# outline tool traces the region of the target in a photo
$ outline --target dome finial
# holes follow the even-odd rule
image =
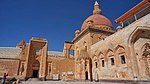
[[[94,7],[93,14],[102,14],[101,10],[99,6],[98,1],[95,1]]]
[[[95,5],[99,5],[98,2],[99,1],[95,1]]]

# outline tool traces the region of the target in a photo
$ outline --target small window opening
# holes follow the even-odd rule
[[[102,67],[104,67],[104,60],[102,60]]]
[[[87,64],[85,64],[85,69],[87,69]]]
[[[70,56],[73,57],[74,55],[74,50],[70,50]]]
[[[123,54],[121,57],[121,62],[122,64],[126,64],[125,56]]]
[[[111,65],[112,65],[116,64],[114,62],[114,58],[111,58]]]
[[[87,51],[87,46],[85,46],[85,50]]]
[[[96,61],[95,64],[96,68],[98,68],[98,63]]]

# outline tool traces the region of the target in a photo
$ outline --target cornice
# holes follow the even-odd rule
[[[73,39],[72,42],[74,43],[78,40],[82,38],[84,36],[90,32],[94,32],[97,33],[95,32],[99,33],[103,33],[112,34],[116,32],[112,30],[110,30],[98,29],[96,28],[88,27],[86,28],[82,31],[81,32],[78,36]]]

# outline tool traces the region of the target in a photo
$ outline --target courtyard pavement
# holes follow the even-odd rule
[[[71,82],[57,81],[25,81],[27,82],[22,82],[22,84],[150,84],[150,82],[141,82],[135,83],[131,82],[133,83],[129,82],[124,83],[110,82]]]

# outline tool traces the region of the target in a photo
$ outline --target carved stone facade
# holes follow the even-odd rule
[[[75,79],[80,80],[96,80],[94,81],[103,80],[110,80],[108,79],[115,80],[149,80],[150,78],[150,69],[149,54],[150,30],[150,14],[148,14],[137,20],[133,23],[129,25],[124,28],[120,27],[120,26],[116,28],[118,32],[114,32],[112,27],[111,24],[107,18],[103,16],[99,7],[99,5],[96,1],[94,8],[93,15],[89,16],[84,22],[81,28],[81,32],[79,29],[75,33],[75,37],[72,42],[67,42],[67,44],[74,47],[73,49],[75,53],[74,55],[75,59]],[[147,10],[150,9],[148,4],[150,4],[150,2],[145,0],[144,0],[139,4],[147,4]],[[139,5],[135,6],[139,8]],[[142,10],[146,10],[146,8]],[[124,17],[123,15],[121,18]],[[68,51],[69,53],[69,48]]]
[[[8,73],[12,77],[20,78],[25,79],[29,78],[34,77],[38,78],[42,80],[60,80],[58,79],[67,80],[81,80],[79,81],[88,80],[93,81],[93,80],[97,81],[102,80],[150,80],[150,18],[150,14],[145,11],[150,9],[150,2],[147,0],[143,0],[140,4],[140,8],[138,10],[139,5],[136,6],[137,11],[134,11],[134,7],[130,13],[134,12],[136,15],[136,12],[142,15],[140,11],[142,7],[141,8],[141,4],[145,4],[147,7],[144,5],[144,9],[146,15],[142,16],[138,19],[126,27],[122,26],[117,27],[117,32],[114,31],[112,24],[109,19],[102,15],[102,12],[100,8],[98,3],[96,2],[94,6],[93,14],[86,19],[83,23],[81,29],[75,31],[75,38],[71,42],[65,41],[64,46],[63,52],[48,52],[48,42],[46,39],[36,38],[32,38],[28,44],[22,41],[15,47],[17,48],[0,49],[0,76],[2,76],[4,72]],[[125,19],[130,19],[126,14],[118,19],[117,22],[121,21],[122,25]],[[74,57],[69,54],[72,49],[74,52]],[[3,51],[8,50],[5,52]]]
[[[1,54],[2,52],[0,59],[0,76],[3,76],[3,73],[8,73],[9,75],[9,77],[13,77],[25,80],[29,78],[38,78],[41,80],[52,80],[54,79],[54,75],[57,75],[57,80],[62,79],[62,76],[63,72],[73,72],[73,74],[71,74],[72,80],[74,77],[74,58],[70,57],[71,58],[66,58],[66,56],[64,56],[62,52],[48,52],[48,42],[46,39],[36,38],[32,38],[30,41],[30,43],[26,43],[23,41],[22,41],[18,44],[14,50],[12,48],[8,48],[0,50]],[[16,56],[11,56],[13,54]],[[19,54],[14,54],[14,53],[18,53]],[[17,50],[17,52],[14,51]],[[8,54],[9,52],[10,54],[10,55]],[[67,80],[67,79],[68,78],[64,79]],[[4,57],[3,55],[4,53]],[[71,80],[70,78],[69,80]]]

